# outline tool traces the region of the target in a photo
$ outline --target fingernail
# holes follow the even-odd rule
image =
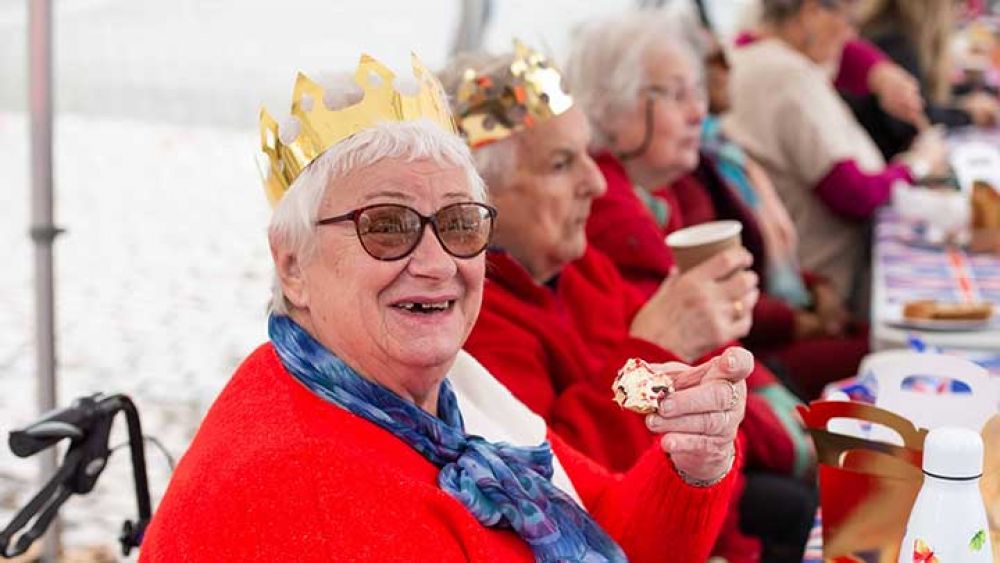
[[[728,371],[734,371],[737,366],[737,360],[734,352],[730,351],[726,353],[726,366]]]
[[[655,424],[655,420],[654,415],[651,414],[646,417],[645,421],[646,425],[650,430],[654,430]]]
[[[661,413],[665,414],[669,413],[675,409],[675,402],[670,399],[661,401],[659,409]]]

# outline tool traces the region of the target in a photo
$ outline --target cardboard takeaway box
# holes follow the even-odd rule
[[[823,528],[823,552],[825,560],[840,563],[896,563],[909,514],[923,481],[921,469],[923,443],[929,428],[945,424],[980,428],[985,447],[984,471],[981,486],[990,524],[994,561],[1000,562],[1000,415],[997,411],[996,386],[978,366],[956,379],[972,389],[968,394],[940,395],[920,393],[895,394],[911,374],[941,373],[948,366],[954,367],[955,358],[924,354],[900,360],[899,354],[893,354],[891,361],[872,368],[878,373],[879,403],[893,408],[896,412],[863,403],[843,401],[817,401],[798,409],[815,442],[819,464],[818,471]],[[909,418],[897,413],[906,410]]]

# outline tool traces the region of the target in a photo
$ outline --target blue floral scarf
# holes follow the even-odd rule
[[[553,454],[547,441],[536,447],[518,447],[505,443],[491,443],[479,436],[467,435],[455,395],[448,380],[443,381],[439,394],[437,418],[381,386],[365,379],[325,348],[288,317],[272,315],[269,321],[270,338],[285,368],[316,395],[389,431],[441,468],[438,478],[440,488],[464,505],[484,526],[513,528],[529,545],[538,561],[626,561],[625,555],[609,536],[566,494],[551,483]]]

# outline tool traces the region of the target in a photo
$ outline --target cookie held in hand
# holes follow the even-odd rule
[[[614,400],[620,407],[637,413],[646,414],[656,412],[661,400],[674,392],[674,381],[670,375],[654,371],[649,364],[640,359],[632,358],[619,370],[613,384]]]

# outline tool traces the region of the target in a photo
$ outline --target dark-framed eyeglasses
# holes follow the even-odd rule
[[[421,241],[427,224],[431,225],[433,232],[445,251],[452,256],[462,259],[475,257],[486,249],[490,241],[497,212],[495,208],[476,202],[460,202],[444,206],[428,217],[408,206],[397,204],[376,204],[360,208],[338,216],[322,219],[316,222],[317,226],[327,225],[350,221],[354,223],[357,236],[364,250],[375,259],[383,261],[399,260],[411,254]]]

